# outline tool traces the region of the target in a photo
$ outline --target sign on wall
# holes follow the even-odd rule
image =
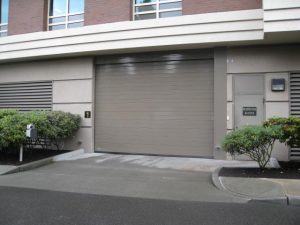
[[[257,107],[243,107],[243,116],[257,116]]]

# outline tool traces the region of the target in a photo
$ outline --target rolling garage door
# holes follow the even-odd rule
[[[95,115],[96,119],[95,132],[95,146],[98,151],[131,153],[177,155],[212,157],[213,151],[213,59],[182,60],[182,56],[176,54],[163,57],[160,61],[139,61],[129,57],[125,59],[97,66],[96,77],[96,104]]]

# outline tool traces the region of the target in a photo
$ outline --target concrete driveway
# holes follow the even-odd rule
[[[225,193],[215,188],[211,181],[211,172],[216,166],[231,164],[229,166],[240,165],[239,162],[218,161],[214,160],[185,158],[142,156],[102,154],[86,154],[82,156],[73,158],[66,161],[59,161],[49,165],[26,172],[2,176],[0,178],[0,186],[5,187],[12,187],[27,188],[78,193],[84,193],[101,195],[131,197],[157,199],[191,201],[220,202],[244,202],[244,200]],[[247,163],[243,162],[247,166],[254,166],[252,162]]]

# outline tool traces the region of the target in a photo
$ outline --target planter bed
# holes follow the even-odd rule
[[[290,161],[292,162],[279,162],[281,168],[267,168],[263,170],[261,170],[258,168],[222,168],[219,174],[219,176],[228,177],[234,177],[255,178],[265,178],[286,179],[300,179],[300,162],[294,162]]]
[[[14,165],[16,166],[25,164],[39,160],[47,158],[53,156],[69,152],[70,151],[62,150],[49,150],[37,149],[33,149],[35,150],[30,150],[24,151],[23,156],[23,162],[19,162],[19,151],[0,151],[0,165]]]

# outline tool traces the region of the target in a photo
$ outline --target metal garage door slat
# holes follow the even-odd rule
[[[44,81],[42,82],[28,82],[8,83],[4,83],[0,84],[0,108],[2,109],[7,108],[16,109],[20,111],[44,110],[52,110],[52,81]]]
[[[120,152],[154,154],[181,155],[211,157],[213,152],[213,60],[191,60],[171,62],[170,61],[133,63],[127,64],[120,64],[98,65],[96,71],[96,80],[95,141],[96,149],[111,152]]]
[[[294,116],[300,116],[300,74],[291,74],[290,79],[290,114]],[[292,147],[291,150],[290,155],[290,159],[293,160],[299,160],[300,158],[300,148],[298,148]]]

